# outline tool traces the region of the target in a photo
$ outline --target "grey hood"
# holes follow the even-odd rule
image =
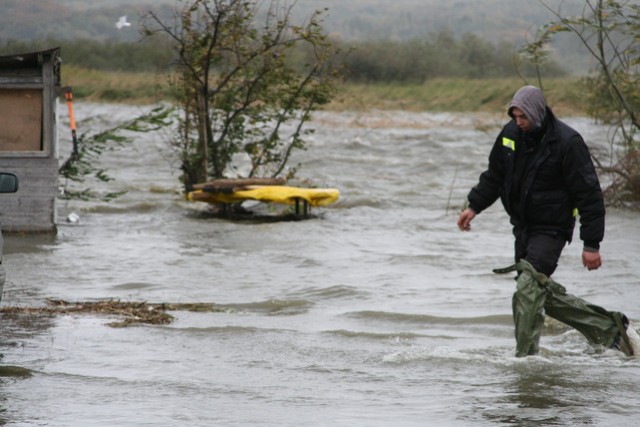
[[[546,114],[546,102],[542,92],[540,89],[534,86],[524,86],[516,92],[508,107],[508,113],[513,119],[512,110],[514,107],[520,109],[533,126],[533,130],[539,129],[543,124]]]

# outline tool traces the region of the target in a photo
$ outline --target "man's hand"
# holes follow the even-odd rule
[[[463,211],[462,211],[458,219],[457,224],[461,231],[470,231],[471,228],[470,224],[473,219],[476,215],[476,214],[471,208],[467,208]]]
[[[582,256],[582,260],[584,268],[585,266],[589,270],[595,270],[599,268],[602,264],[601,256],[599,252],[587,251],[583,251]]]

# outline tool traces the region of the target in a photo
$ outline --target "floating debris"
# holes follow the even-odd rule
[[[58,299],[47,299],[47,305],[40,307],[28,307],[8,306],[0,307],[0,313],[13,315],[44,316],[81,314],[99,314],[122,317],[123,320],[111,322],[106,325],[113,327],[124,327],[139,324],[146,324],[161,325],[170,324],[175,318],[166,311],[218,312],[223,312],[227,310],[223,307],[217,307],[211,303],[158,303],[136,302],[125,302],[117,300],[110,300],[91,302],[77,302],[73,303]]]

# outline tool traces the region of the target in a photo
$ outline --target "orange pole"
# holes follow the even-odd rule
[[[73,110],[73,98],[72,91],[71,87],[67,87],[66,90],[65,95],[67,103],[69,114],[71,131],[72,135],[73,149],[73,155],[74,157],[78,155],[78,145],[76,131],[76,127]]]

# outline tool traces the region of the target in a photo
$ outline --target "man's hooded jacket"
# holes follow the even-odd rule
[[[469,207],[478,214],[500,198],[514,228],[514,235],[526,231],[547,233],[563,237],[571,242],[576,212],[580,215],[580,237],[587,249],[597,250],[603,238],[605,208],[599,181],[586,144],[579,133],[557,118],[546,104],[541,91],[533,86],[526,86],[518,91],[509,105],[509,116],[514,107],[520,109],[532,126],[528,132],[521,131],[514,120],[505,125],[495,142],[489,157],[489,168],[480,175],[479,182],[468,195]]]

